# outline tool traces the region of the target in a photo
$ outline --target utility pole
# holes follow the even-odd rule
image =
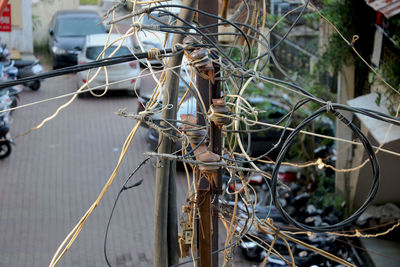
[[[175,179],[176,173],[175,161],[170,161],[164,158],[157,159],[156,180],[156,188],[154,232],[154,257],[153,262],[155,267],[164,267],[176,264],[179,260],[178,255],[178,229],[177,218],[176,195],[176,183]],[[174,73],[180,74],[180,68],[177,68],[173,71],[167,71],[163,102],[164,106],[170,105],[172,109],[164,109],[162,116],[163,119],[176,119],[177,109],[177,103],[179,87],[179,77]],[[166,153],[170,154],[174,152],[175,145],[169,138],[161,137],[159,143],[158,153]],[[168,68],[181,65],[183,55],[181,53],[170,58],[168,62]],[[187,9],[181,9],[179,17],[186,21],[192,22],[193,18],[193,12]],[[184,35],[180,34],[174,34],[172,45],[182,42]],[[197,0],[184,0],[182,6],[196,7]],[[178,20],[177,26],[185,26],[182,22]]]
[[[199,220],[197,224],[198,248],[198,253],[200,257],[200,267],[218,267],[218,253],[211,252],[218,250],[218,196],[222,184],[221,171],[219,167],[211,176],[211,180],[202,179],[198,176],[200,183],[198,195],[199,195]],[[204,79],[199,75],[196,76],[197,84],[202,98],[207,108],[211,106],[213,99],[219,99],[221,96],[219,81],[216,77],[211,78],[214,82]],[[221,131],[213,121],[210,125],[210,137],[209,150],[217,155],[221,155]],[[203,0],[199,2],[198,9],[214,15],[218,15],[218,1],[212,0]],[[203,26],[218,23],[217,19],[199,13],[198,18],[199,24]],[[208,33],[218,33],[218,27],[208,28]],[[197,116],[199,125],[204,125],[203,116]],[[213,75],[219,71],[215,65],[215,69]],[[215,35],[214,41],[218,42],[218,37]],[[200,111],[199,106],[196,110]]]

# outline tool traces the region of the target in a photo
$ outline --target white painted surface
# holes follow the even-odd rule
[[[33,44],[32,21],[32,15],[31,0],[22,0],[22,29],[17,27],[13,26],[11,32],[0,32],[0,43],[6,43],[9,49],[16,49],[23,53],[33,53]]]
[[[355,114],[366,127],[370,133],[379,144],[385,144],[400,139],[400,127],[396,126],[392,126],[388,123],[374,119],[373,118],[358,114]],[[390,114],[384,104],[386,100],[385,96],[382,95],[381,105],[378,107],[375,101],[378,97],[376,93],[371,93],[366,95],[361,96],[348,101],[347,102],[350,106],[355,107],[367,108],[376,111],[386,114]]]

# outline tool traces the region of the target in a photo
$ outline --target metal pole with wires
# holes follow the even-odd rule
[[[156,180],[156,187],[154,234],[154,266],[157,267],[169,266],[178,263],[178,229],[176,199],[176,186],[175,182],[176,170],[175,161],[170,161],[164,158],[157,159]],[[170,105],[172,109],[164,109],[161,117],[166,120],[172,119],[176,121],[177,111],[177,105],[180,67],[173,71],[171,70],[167,72],[163,101],[164,106]],[[161,153],[173,153],[175,145],[171,139],[167,138],[160,138],[158,152]],[[175,67],[181,65],[183,55],[180,53],[168,59],[168,68]],[[192,21],[193,17],[193,12],[188,9],[181,9],[179,17],[186,21]],[[172,45],[181,43],[185,35],[179,34],[175,34],[173,38]],[[195,7],[197,0],[183,0],[183,6]],[[176,26],[183,26],[182,22],[178,21]]]
[[[202,179],[198,176],[199,186],[199,218],[197,234],[198,238],[198,253],[200,257],[200,267],[218,266],[218,253],[211,253],[218,250],[218,194],[220,190],[222,182],[221,173],[221,169],[219,168],[210,174],[210,179]],[[210,75],[214,76],[209,79],[204,79],[199,75],[196,77],[199,90],[204,103],[208,108],[212,105],[212,100],[221,98],[221,92],[219,82],[214,73],[220,73],[216,66],[214,66],[214,70]],[[217,155],[221,155],[221,131],[213,121],[210,125],[210,135],[209,150]],[[218,15],[218,1],[210,0],[199,1],[198,9],[211,14]],[[199,24],[205,26],[218,23],[217,19],[199,13],[198,18]],[[218,27],[209,27],[207,33],[218,33]],[[198,124],[205,124],[202,120],[202,116],[198,116]],[[217,42],[218,37],[215,38],[214,42]],[[201,109],[198,106],[198,111]]]

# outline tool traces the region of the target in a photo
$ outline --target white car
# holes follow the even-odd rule
[[[107,67],[109,90],[126,90],[130,96],[134,96],[138,95],[141,84],[141,79],[139,78],[140,70],[139,62],[135,59],[134,61],[108,66]],[[78,64],[84,64],[96,60],[97,58],[103,50],[107,39],[108,34],[95,34],[86,36],[83,47],[78,57]],[[126,37],[122,45],[119,49],[113,56],[129,55],[134,51],[131,39]],[[96,72],[98,68],[90,70],[90,77],[88,77],[89,70],[84,71],[77,73],[79,88],[91,78]],[[89,86],[91,88],[106,84],[106,75],[103,68]],[[107,49],[104,54],[104,58],[109,57],[112,52],[117,48],[121,41],[118,41]],[[111,43],[122,36],[118,34],[111,34],[108,43]],[[104,91],[105,87],[99,89]]]

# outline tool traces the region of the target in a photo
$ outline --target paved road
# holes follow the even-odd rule
[[[70,106],[42,128],[16,140],[11,156],[0,162],[0,266],[46,266],[61,242],[96,198],[115,166],[123,143],[135,122],[115,115],[119,108],[126,108],[130,111],[136,111],[137,100],[121,94],[115,94],[101,98],[90,98],[78,99]],[[115,212],[109,235],[109,257],[113,266],[152,266],[153,236],[153,217],[155,174],[154,162],[146,164],[137,174],[135,179],[145,179],[141,186],[123,194]],[[123,162],[115,182],[98,207],[90,217],[79,237],[61,261],[60,266],[105,266],[103,254],[103,243],[106,224],[114,200],[122,183],[130,173],[144,158],[143,153],[148,150],[145,139],[146,129],[140,129]],[[42,119],[51,114],[66,100],[58,100],[15,111],[13,115],[12,134],[19,134],[38,124]],[[76,89],[76,75],[46,80],[38,92],[27,90],[21,93],[21,104],[48,98],[70,92]],[[179,207],[182,203],[186,190],[184,176],[178,176]],[[152,88],[152,83],[148,79],[143,83],[148,90]]]
[[[137,102],[135,98],[115,95],[99,99],[95,98],[78,99],[55,119],[39,130],[16,140],[16,145],[10,157],[0,162],[0,266],[46,266],[60,243],[95,199],[111,173],[117,161],[124,140],[133,126],[135,121],[119,117],[114,113],[120,108],[136,111]],[[120,266],[149,266],[152,258],[153,201],[154,197],[155,169],[150,163],[137,174],[137,178],[143,178],[144,182],[141,187],[124,193],[117,208],[111,228],[109,243],[109,254],[112,261]],[[104,266],[103,254],[103,241],[107,218],[116,195],[121,184],[129,174],[144,158],[143,152],[147,150],[145,139],[146,130],[140,129],[122,165],[114,185],[90,218],[76,242],[62,260],[61,266]],[[59,100],[16,111],[13,117],[12,133],[16,134],[24,132],[52,113],[64,100]],[[67,77],[46,80],[39,92],[25,91],[21,94],[22,104],[74,91],[76,84],[76,76]],[[184,192],[182,187],[178,192]]]

